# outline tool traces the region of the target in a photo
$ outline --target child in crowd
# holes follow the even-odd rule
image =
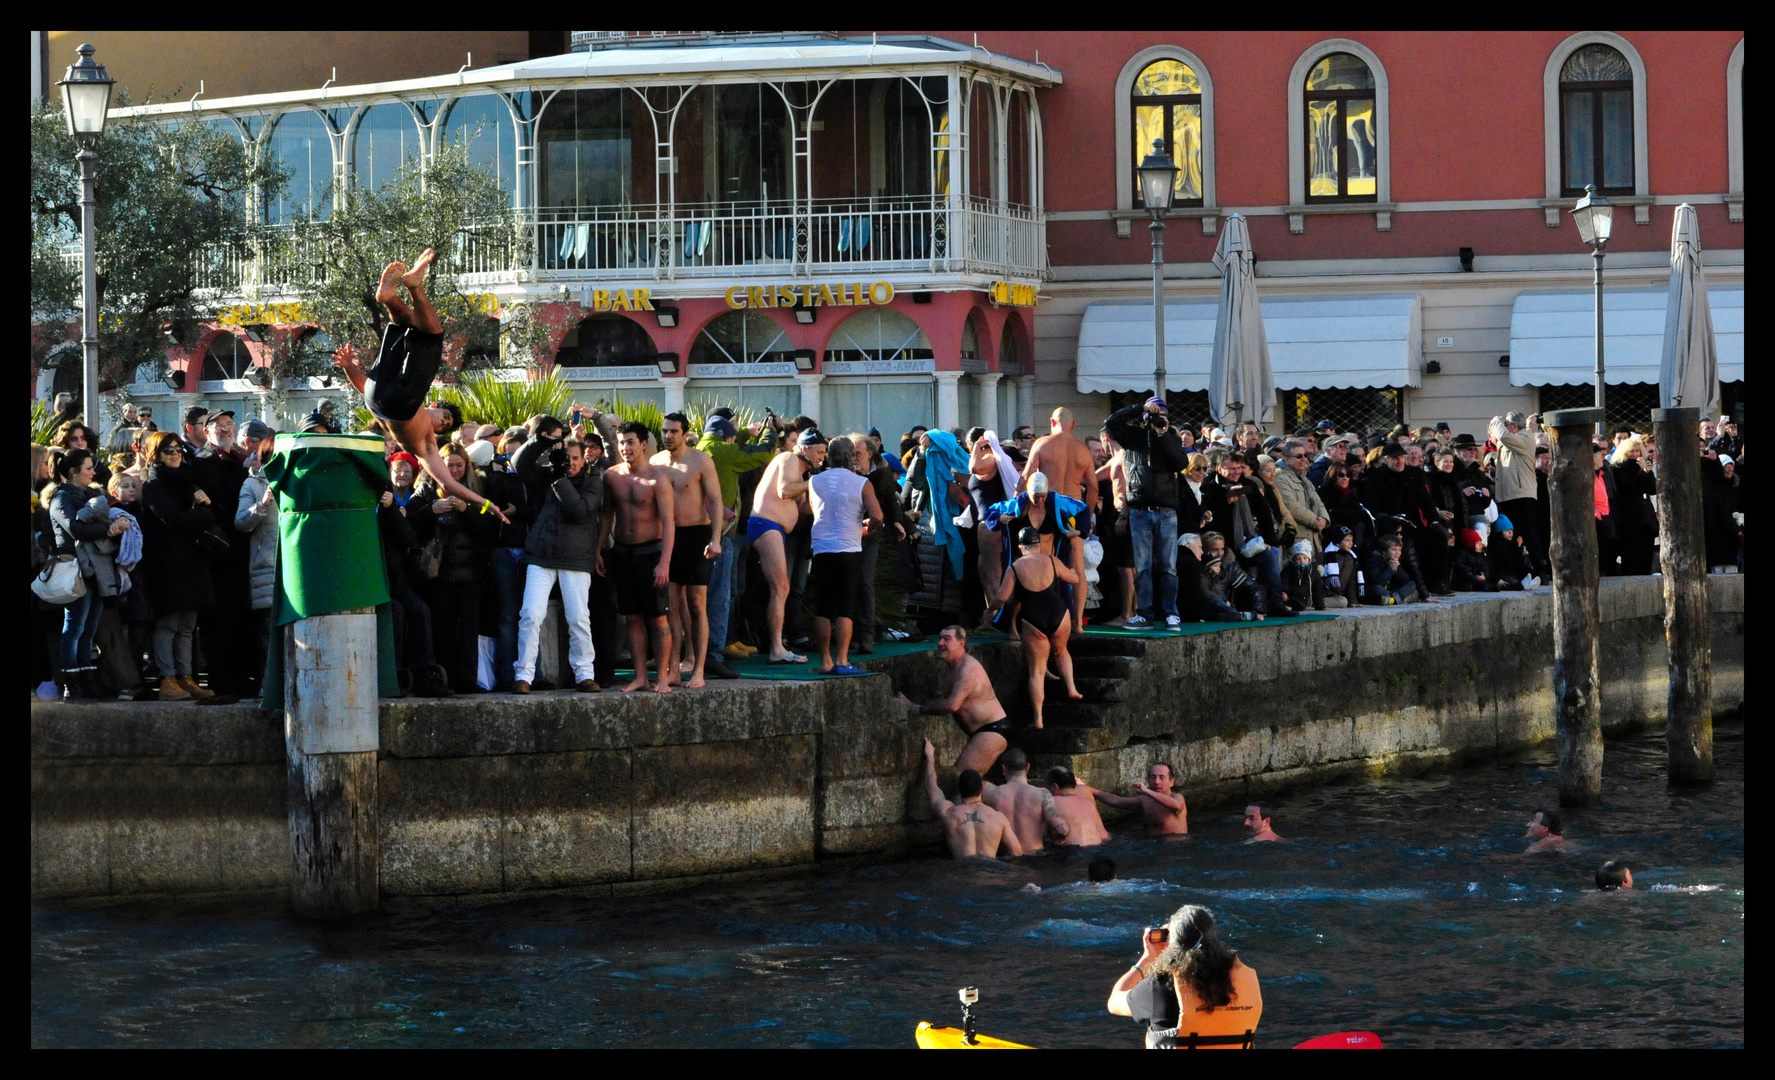
[[[1390,606],[1412,602],[1417,596],[1416,586],[1411,576],[1401,565],[1402,543],[1396,533],[1380,537],[1365,576],[1368,588],[1367,601],[1371,605]]]
[[[1355,535],[1349,527],[1340,525],[1329,528],[1327,532],[1330,541],[1323,555],[1325,606],[1329,608],[1355,607],[1361,603],[1361,575],[1355,553]]]
[[[1463,529],[1459,537],[1459,549],[1454,553],[1452,569],[1455,589],[1463,591],[1496,592],[1498,587],[1492,576],[1490,563],[1485,553],[1487,545],[1485,537],[1476,529]]]
[[[1510,518],[1500,515],[1494,525],[1494,539],[1490,545],[1489,558],[1492,579],[1499,591],[1532,590],[1541,582],[1531,573],[1522,540],[1517,538]]]
[[[1291,612],[1297,613],[1307,609],[1325,610],[1327,606],[1325,585],[1320,569],[1314,562],[1313,542],[1309,540],[1301,540],[1293,545],[1290,561],[1282,569],[1283,602]]]

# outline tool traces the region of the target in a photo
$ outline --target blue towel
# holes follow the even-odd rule
[[[969,468],[969,457],[959,446],[954,436],[945,431],[932,430],[925,432],[932,444],[926,455],[925,477],[930,491],[935,544],[945,548],[954,579],[962,580],[964,559],[963,540],[953,519],[966,508],[952,504],[949,497],[948,482],[952,477],[951,470],[967,475]]]
[[[1026,492],[1011,499],[989,505],[986,509],[986,526],[1002,535],[1007,567],[1016,556],[1015,539],[1008,526],[1011,522],[1023,517],[1027,510],[1030,495]],[[1086,505],[1080,500],[1050,492],[1050,508],[1059,515],[1058,520],[1067,529],[1077,531],[1079,518],[1086,510]]]

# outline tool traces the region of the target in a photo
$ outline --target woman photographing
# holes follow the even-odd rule
[[[1149,928],[1143,933],[1141,958],[1115,983],[1106,1006],[1113,1015],[1129,1016],[1147,1025],[1147,1048],[1250,1048],[1262,1013],[1262,997],[1256,973],[1219,940],[1211,911],[1189,904],[1176,911],[1165,926]]]

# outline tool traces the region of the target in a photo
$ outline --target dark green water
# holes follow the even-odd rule
[[[1187,901],[1211,906],[1231,943],[1260,975],[1266,1006],[1258,1046],[1283,1048],[1327,1031],[1372,1029],[1391,1047],[1743,1045],[1744,891],[1742,727],[1718,730],[1718,783],[1696,792],[1667,791],[1660,733],[1609,743],[1603,807],[1568,814],[1566,852],[1526,857],[1521,833],[1534,808],[1556,801],[1552,747],[1465,769],[1315,788],[1280,803],[1276,828],[1294,844],[1245,846],[1236,808],[1197,813],[1187,842],[1120,839],[1102,849],[1117,861],[1122,881],[1084,885],[1084,859],[1051,854],[976,869],[933,859],[746,887],[602,902],[547,898],[489,907],[394,911],[333,930],[242,907],[127,906],[93,910],[39,908],[32,913],[31,1040],[34,1046],[503,1046],[910,1047],[916,1021],[956,1022],[955,988],[979,985],[983,1032],[1047,1047],[1139,1046],[1138,1029],[1102,1011],[1109,988],[1133,957],[1141,929]],[[1605,896],[1590,889],[1592,870],[1610,856],[1629,860],[1639,889]]]

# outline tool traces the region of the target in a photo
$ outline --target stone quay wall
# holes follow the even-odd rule
[[[942,761],[954,760],[962,734],[944,718],[907,718],[893,696],[934,697],[940,662],[927,653],[874,660],[869,667],[892,678],[722,683],[700,692],[401,700],[383,703],[378,767],[382,892],[385,897],[496,896],[565,889],[614,895],[849,856],[896,858],[937,839],[919,778],[921,738],[932,737]],[[1050,726],[1029,741],[1034,764],[1069,763],[1087,784],[1125,791],[1153,760],[1170,760],[1196,806],[1235,801],[1342,776],[1488,756],[1553,737],[1551,595],[1476,596],[1310,623],[1147,640],[1124,662],[1113,703],[1092,726]],[[174,895],[268,893],[287,888],[289,867],[282,717],[251,706],[34,704],[32,711],[32,896],[39,900],[101,900]],[[1667,680],[1659,578],[1606,579],[1601,592],[1604,715],[1614,731],[1661,722]],[[1738,709],[1743,701],[1743,577],[1710,577],[1716,716]],[[1015,645],[976,648],[1013,716],[1022,708],[1023,663]]]

